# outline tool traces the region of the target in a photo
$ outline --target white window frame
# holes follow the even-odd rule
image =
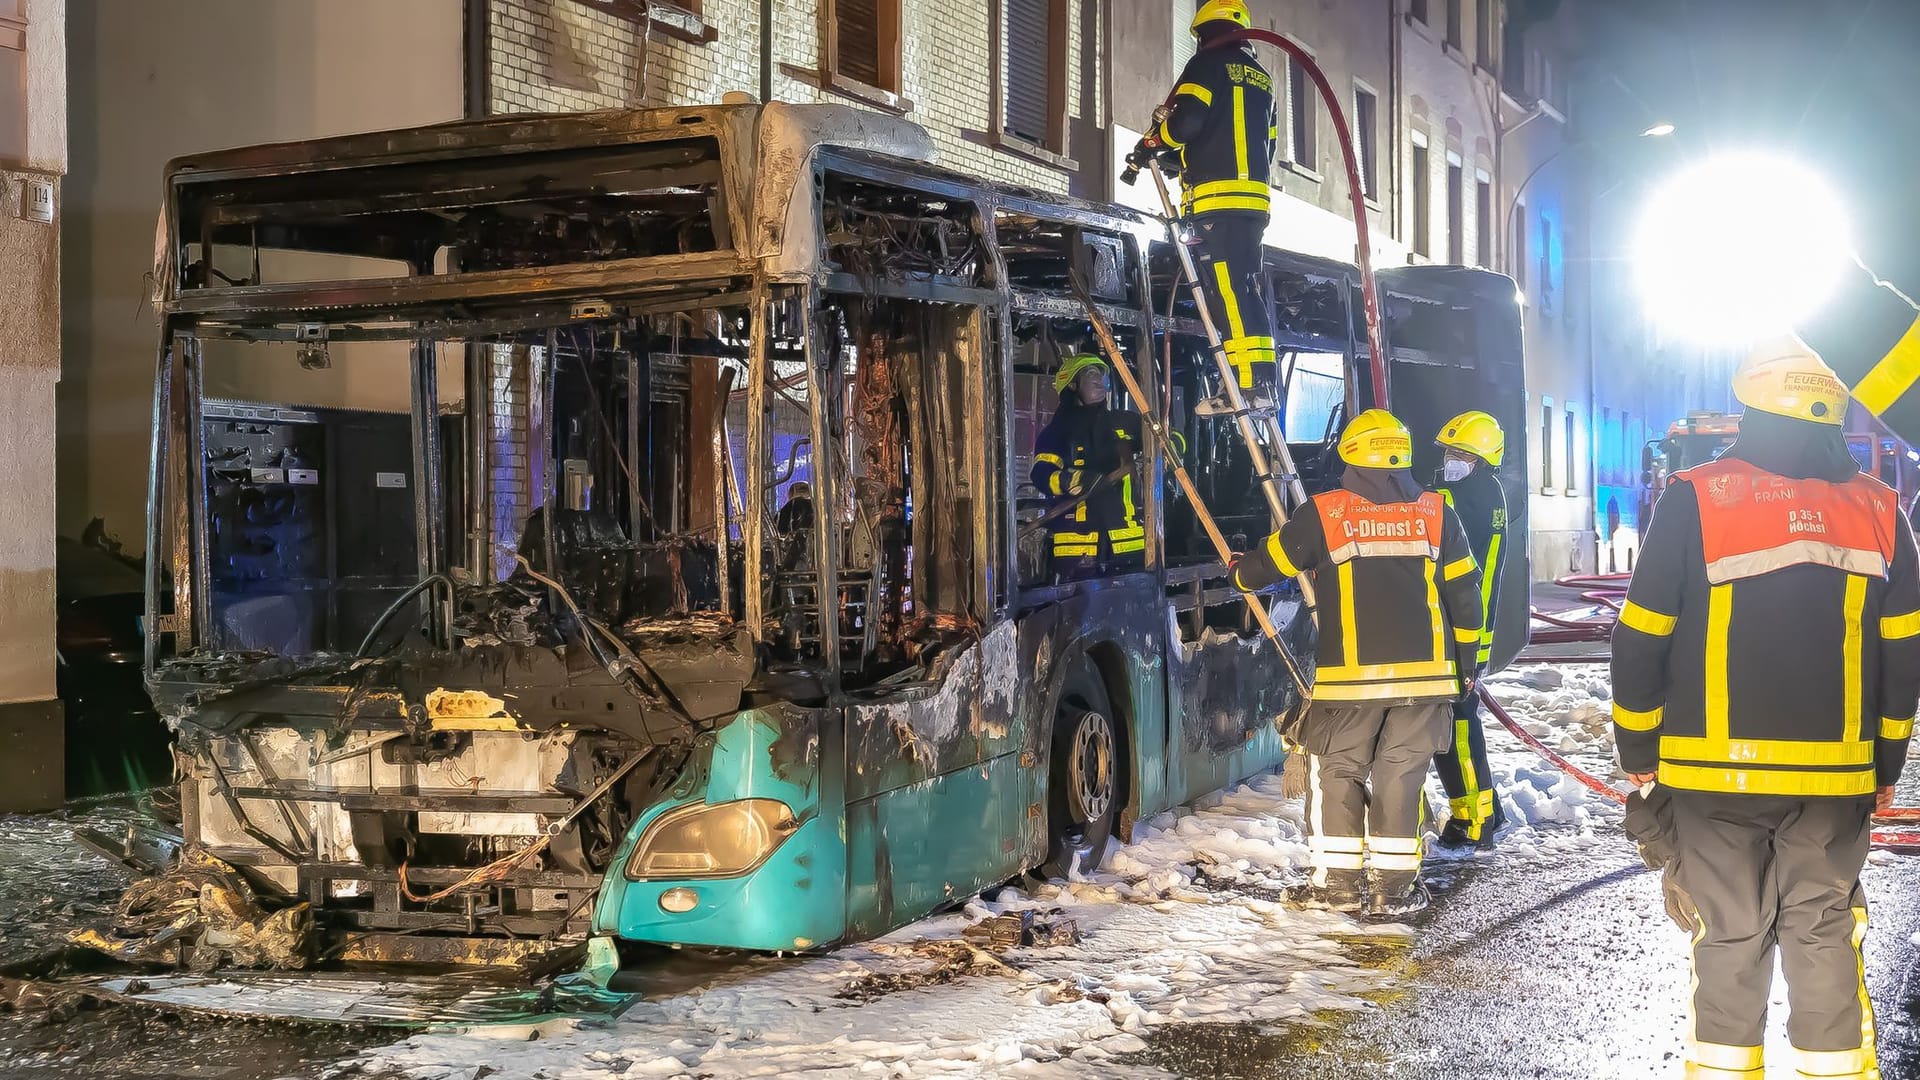
[[[1298,65],[1289,55],[1285,66],[1286,104],[1286,121],[1285,125],[1286,147],[1285,161],[1292,170],[1316,179],[1320,176],[1317,166],[1320,127],[1318,115],[1318,92],[1312,80],[1302,75],[1302,91],[1303,105],[1295,103],[1294,72]],[[1311,142],[1310,155],[1314,160],[1302,161],[1295,136],[1295,107],[1304,107],[1304,126],[1307,139]],[[1310,58],[1317,59],[1317,51],[1289,33],[1283,36]]]
[[[1431,211],[1432,193],[1431,144],[1426,132],[1416,127],[1409,130],[1410,147],[1425,151],[1428,166],[1423,177],[1414,174],[1416,155],[1409,153],[1407,243],[1410,250],[1421,258],[1432,261]],[[1423,218],[1426,227],[1424,236],[1420,235]],[[1424,190],[1426,197],[1423,201],[1420,196]]]
[[[1372,190],[1363,192],[1369,205],[1378,209],[1382,175],[1378,156],[1381,139],[1380,94],[1372,85],[1356,77],[1352,82],[1353,92],[1352,96],[1353,110],[1351,119],[1354,127],[1355,153],[1361,164],[1361,176],[1363,188],[1367,181],[1367,171],[1371,168]],[[1358,125],[1359,115],[1359,96],[1362,92],[1369,95],[1374,101],[1374,127],[1371,146],[1362,144]]]

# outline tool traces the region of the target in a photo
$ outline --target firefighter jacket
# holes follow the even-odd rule
[[[1268,213],[1270,164],[1278,131],[1272,78],[1245,42],[1201,48],[1181,72],[1169,112],[1157,132],[1160,141],[1177,153],[1184,186],[1183,212],[1191,215],[1234,210]]]
[[[1482,619],[1476,666],[1484,666],[1490,661],[1498,609],[1499,580],[1507,533],[1507,507],[1504,490],[1493,467],[1481,465],[1461,481],[1441,487],[1438,491],[1459,518],[1471,551],[1480,567],[1480,590]]]
[[[1139,415],[1101,406],[1089,407],[1068,396],[1037,438],[1031,477],[1033,484],[1051,497],[1066,498],[1090,488],[1099,477],[1132,462],[1142,445]],[[1107,484],[1052,526],[1053,554],[1062,558],[1110,555],[1134,555],[1145,551],[1145,532],[1135,494],[1133,479],[1130,473]]]
[[[1409,501],[1375,502],[1351,489],[1356,469],[1349,469],[1346,487],[1314,496],[1284,527],[1238,561],[1234,583],[1244,589],[1262,589],[1287,576],[1309,575],[1317,595],[1319,628],[1314,699],[1325,702],[1399,703],[1448,700],[1461,696],[1461,673],[1472,673],[1481,635],[1481,577],[1458,518],[1437,493],[1420,492]]]
[[[1719,460],[1678,474],[1657,504],[1612,641],[1615,737],[1621,765],[1627,772],[1657,772],[1660,784],[1699,791],[1796,796],[1863,796],[1894,782],[1903,767],[1920,689],[1920,592],[1913,535],[1890,488],[1858,472],[1843,480],[1788,476],[1762,468],[1738,444]]]

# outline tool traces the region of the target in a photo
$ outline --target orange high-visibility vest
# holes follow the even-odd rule
[[[1715,586],[1796,565],[1819,565],[1869,577],[1884,578],[1893,555],[1898,508],[1889,489],[1860,473],[1844,482],[1781,477],[1739,460],[1721,460],[1678,474],[1692,483],[1697,493],[1707,580]]]
[[[1431,492],[1422,493],[1415,502],[1376,504],[1343,488],[1316,495],[1312,501],[1319,515],[1331,561],[1337,565],[1355,558],[1392,556],[1425,558],[1439,561],[1445,504],[1442,496]]]

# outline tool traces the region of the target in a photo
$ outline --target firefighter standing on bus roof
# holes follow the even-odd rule
[[[1100,357],[1082,354],[1064,358],[1052,384],[1061,398],[1057,412],[1037,437],[1031,479],[1034,485],[1057,500],[1080,499],[1076,507],[1050,524],[1053,573],[1063,579],[1136,569],[1144,565],[1145,535],[1131,468],[1141,447],[1140,416],[1108,407],[1108,367]]]
[[[1801,1077],[1879,1077],[1861,951],[1868,913],[1860,880],[1876,798],[1887,804],[1905,759],[1920,687],[1920,586],[1913,535],[1890,488],[1859,472],[1841,433],[1848,393],[1829,368],[1801,340],[1785,337],[1757,347],[1734,375],[1734,395],[1746,408],[1737,440],[1718,460],[1678,474],[1656,507],[1613,638],[1614,729],[1621,766],[1638,785],[1656,782],[1672,794],[1677,881],[1698,910],[1687,1076],[1704,1078],[1758,1077],[1776,945],[1787,980],[1788,1032]]]
[[[1371,409],[1354,418],[1342,434],[1337,448],[1346,468],[1339,489],[1320,494],[1260,547],[1235,560],[1234,583],[1247,590],[1263,589],[1288,576],[1310,575],[1318,597],[1319,634],[1314,695],[1297,737],[1309,755],[1307,815],[1313,877],[1294,897],[1344,911],[1406,912],[1423,905],[1427,896],[1419,881],[1423,788],[1430,760],[1447,743],[1452,703],[1470,684],[1481,637],[1481,577],[1458,517],[1438,493],[1424,492],[1411,475],[1412,439],[1405,425],[1385,410]]]
[[[1476,679],[1490,661],[1496,619],[1500,569],[1507,529],[1507,501],[1496,470],[1504,458],[1505,435],[1494,416],[1474,409],[1444,423],[1435,442],[1445,450],[1438,491],[1459,517],[1471,549],[1481,569],[1482,627],[1474,670]],[[1490,846],[1505,817],[1494,789],[1476,692],[1467,692],[1454,703],[1452,740],[1434,762],[1450,803],[1450,816],[1438,840],[1444,847]]]
[[[1272,76],[1257,60],[1249,42],[1223,40],[1233,32],[1251,27],[1251,17],[1244,0],[1209,0],[1199,8],[1189,27],[1199,40],[1199,49],[1181,72],[1173,96],[1128,161],[1146,167],[1159,157],[1163,168],[1182,177],[1184,189],[1182,213],[1189,218],[1201,257],[1198,269],[1210,314],[1241,390],[1254,408],[1270,408],[1275,352],[1267,300],[1262,282],[1262,240],[1270,217],[1269,169],[1278,127]],[[1228,411],[1224,395],[1195,407],[1199,415],[1211,415]]]

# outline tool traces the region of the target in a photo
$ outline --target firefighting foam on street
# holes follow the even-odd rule
[[[0,241],[15,287],[0,292],[9,512],[0,523],[0,1076],[456,1080],[630,1077],[1920,1077],[1920,783],[1907,753],[1920,703],[1920,218],[1920,118],[1904,93],[1920,12],[1880,0],[1342,0],[327,0],[0,0]]]

